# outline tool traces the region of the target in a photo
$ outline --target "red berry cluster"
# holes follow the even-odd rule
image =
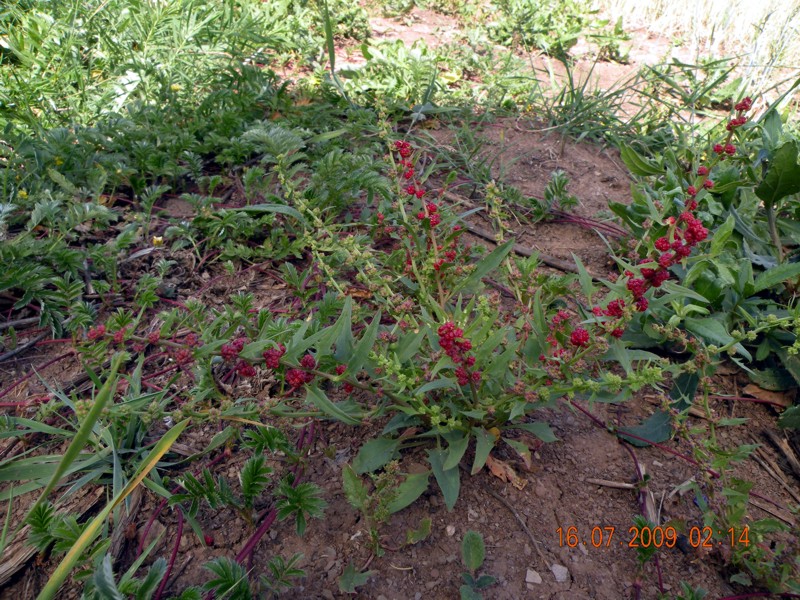
[[[573,346],[580,347],[587,347],[590,341],[590,335],[588,331],[584,328],[580,327],[576,327],[570,334],[570,342]]]
[[[467,354],[472,348],[472,344],[470,340],[463,338],[463,330],[451,322],[446,322],[438,328],[439,344],[446,354],[455,364],[460,365],[454,370],[458,383],[463,386],[469,384],[470,382],[477,383],[481,381],[481,372],[478,370],[469,371],[468,368],[474,367],[475,361],[475,357],[471,355]]]
[[[173,357],[175,361],[178,365],[183,366],[193,363],[193,354],[189,348],[184,347],[178,349],[174,352]]]
[[[746,97],[734,106],[734,108],[738,114],[728,122],[726,129],[730,132],[746,123],[747,119],[744,115],[745,112],[749,111],[752,106],[752,100],[750,97]]]
[[[410,143],[406,141],[402,140],[397,140],[394,144],[395,148],[403,159],[407,159],[411,156],[413,151]],[[402,166],[408,166],[407,164]]]
[[[102,338],[106,332],[106,326],[101,324],[96,327],[90,328],[87,333],[87,338],[92,341]]]
[[[413,180],[415,173],[413,162],[409,160],[413,152],[413,148],[409,142],[401,140],[394,142],[394,147],[400,156],[399,165],[403,168],[402,177],[405,180]],[[412,181],[403,188],[407,194],[421,198],[424,196],[424,189],[418,186]]]
[[[226,344],[223,344],[220,351],[222,358],[227,361],[232,361],[236,359],[248,341],[247,338],[241,337]]]
[[[293,368],[286,372],[286,381],[293,389],[297,389],[303,385],[311,382],[314,378],[314,374],[308,371],[317,368],[317,363],[314,357],[310,354],[305,354],[300,361],[300,365],[303,369]]]
[[[286,352],[286,348],[283,344],[279,344],[277,348],[272,348],[267,350],[262,354],[265,361],[265,367],[272,369],[277,369],[280,364],[280,360]]]
[[[115,344],[120,345],[124,343],[127,327],[122,327],[113,334],[113,340]]]
[[[441,216],[439,213],[438,204],[431,202],[426,202],[424,206],[424,210],[417,212],[417,218],[421,221],[428,219],[431,227],[435,227],[441,223]]]
[[[238,362],[236,366],[236,371],[240,376],[245,377],[252,377],[256,375],[256,371],[255,367],[246,361],[243,360]]]

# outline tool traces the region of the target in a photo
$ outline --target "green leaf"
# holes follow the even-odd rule
[[[765,176],[755,190],[756,195],[768,205],[775,206],[777,202],[786,197],[800,192],[800,165],[798,165],[798,140],[791,140],[778,148],[772,156]]]
[[[588,272],[580,259],[576,254],[572,253],[572,256],[575,263],[579,282],[581,287],[581,291],[585,298],[591,299],[596,291],[591,275]]]
[[[549,443],[558,441],[558,439],[555,435],[550,427],[547,423],[537,422],[531,423],[515,423],[509,426],[509,428],[516,429],[520,429],[531,433],[544,442]]]
[[[473,433],[476,438],[476,445],[475,456],[471,472],[472,476],[476,474],[483,468],[490,453],[496,444],[497,438],[492,434],[481,428],[473,428]]]
[[[294,208],[285,205],[277,204],[258,204],[228,210],[239,212],[252,213],[276,213],[291,216],[301,222],[305,222],[301,213]]]
[[[778,421],[778,425],[783,428],[796,429],[800,429],[800,404],[789,408],[782,414]]]
[[[725,222],[717,228],[711,241],[710,252],[712,256],[716,256],[721,253],[732,234],[735,226],[735,218],[729,214]]]
[[[796,384],[790,373],[784,369],[772,368],[764,369],[752,369],[749,375],[750,380],[757,384],[761,388],[772,391],[783,391],[796,386]],[[764,344],[768,350],[770,344],[765,340]]]
[[[398,512],[410,505],[420,497],[429,487],[429,471],[422,473],[416,473],[407,475],[403,483],[398,486],[396,496],[389,504],[387,508],[391,514]]]
[[[382,467],[394,458],[397,451],[401,443],[401,440],[381,437],[376,439],[368,441],[362,446],[353,462],[353,468],[356,473],[360,475],[368,472],[372,472]]]
[[[683,372],[673,379],[673,385],[670,391],[670,397],[672,401],[672,405],[679,410],[684,410],[693,404],[700,379],[697,373],[689,373]]]
[[[456,389],[456,380],[449,378],[439,378],[424,384],[417,388],[413,393],[414,396],[420,396],[428,392],[440,389]]]
[[[460,488],[460,477],[458,467],[447,470],[443,468],[444,463],[446,459],[447,451],[440,449],[429,449],[428,454],[429,460],[436,480],[442,492],[448,510],[452,511],[459,494]]]
[[[30,510],[38,507],[55,487],[73,462],[78,456],[80,452],[86,445],[92,433],[93,428],[99,419],[104,409],[116,391],[117,374],[125,356],[121,353],[116,353],[112,359],[109,374],[104,384],[99,391],[90,409],[65,452],[62,459],[45,488]]]
[[[107,504],[105,508],[90,522],[86,526],[80,536],[72,547],[63,558],[38,596],[36,600],[51,600],[56,596],[61,586],[78,562],[81,556],[100,532],[111,512],[130,495],[159,461],[177,439],[189,423],[189,418],[169,429],[140,464],[133,476],[123,490]]]
[[[672,433],[671,418],[669,413],[664,411],[657,411],[638,426],[618,429],[618,435],[622,439],[637,447],[645,447],[651,444],[647,442],[659,443],[666,441],[671,437]],[[645,442],[625,435],[625,433],[633,434],[638,438],[642,438],[649,441]]]
[[[460,600],[483,600],[483,596],[472,587],[466,584],[460,586]]]
[[[418,543],[430,536],[432,521],[430,518],[423,518],[419,527],[415,530],[407,530],[406,535],[406,545],[412,545]]]
[[[724,346],[735,340],[727,331],[722,323],[714,318],[710,317],[702,318],[687,317],[684,321],[685,328],[692,333],[700,337],[707,343],[711,343],[715,345]],[[749,360],[752,358],[750,354],[740,343],[735,343],[734,348]]]
[[[483,538],[481,534],[474,531],[470,530],[466,532],[462,541],[462,560],[465,567],[470,573],[474,573],[482,566],[485,559],[485,546]]]
[[[350,425],[356,425],[362,423],[362,415],[358,413],[354,412],[355,404],[351,402],[341,402],[335,403],[331,401],[323,391],[316,387],[310,387],[307,389],[306,402],[314,406],[330,417],[334,419]]]
[[[458,437],[450,436],[445,436],[448,441],[447,457],[443,465],[443,469],[446,471],[458,467],[469,445],[470,435],[458,431]]]
[[[359,510],[364,511],[367,505],[368,491],[366,487],[361,479],[350,465],[345,465],[343,469],[343,489],[346,497],[350,503],[352,505]]]
[[[620,150],[621,158],[630,171],[635,175],[642,176],[663,175],[664,169],[656,165],[651,161],[641,156],[629,145],[623,145]]]
[[[373,348],[377,339],[378,327],[380,323],[381,315],[380,310],[375,316],[372,321],[365,331],[361,339],[356,346],[352,355],[347,362],[348,364],[348,371],[355,374],[362,369],[368,357],[369,353]]]
[[[338,579],[339,588],[342,593],[356,594],[356,588],[363,585],[368,581],[370,577],[374,576],[377,572],[373,571],[359,572],[351,562],[344,570],[342,574]]]
[[[498,267],[501,263],[511,251],[514,244],[514,240],[510,240],[496,248],[489,254],[481,259],[476,265],[474,270],[469,276],[462,280],[453,287],[452,293],[454,294],[461,290],[470,288],[478,284],[482,279],[486,275]]]
[[[800,263],[795,262],[791,263],[784,263],[760,273],[755,280],[753,294],[757,294],[763,291],[771,288],[787,280],[797,277],[800,273]]]

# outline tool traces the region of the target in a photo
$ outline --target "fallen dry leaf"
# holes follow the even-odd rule
[[[511,483],[517,490],[521,490],[526,486],[527,481],[520,478],[516,473],[512,467],[502,460],[496,459],[489,455],[486,461],[486,465],[492,474],[503,481]]]
[[[766,390],[752,383],[743,388],[743,392],[746,394],[762,400],[767,400],[786,408],[792,406],[793,402],[792,398],[786,393]]]

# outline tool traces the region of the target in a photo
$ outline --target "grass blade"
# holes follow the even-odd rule
[[[189,423],[189,419],[185,419],[169,430],[153,448],[124,489],[91,521],[72,547],[62,560],[38,596],[36,600],[50,600],[56,597],[59,589],[79,560],[81,556],[100,532],[106,520],[111,513],[145,478],[177,439]]]

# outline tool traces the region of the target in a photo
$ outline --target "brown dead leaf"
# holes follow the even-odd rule
[[[350,296],[355,299],[360,299],[364,300],[368,299],[372,299],[373,295],[369,290],[353,287],[351,287],[344,291],[346,295]]]
[[[516,473],[513,468],[504,461],[495,458],[490,455],[487,457],[486,464],[492,474],[503,481],[511,483],[517,490],[521,490],[526,486],[527,481],[520,478]]]
[[[752,383],[751,383],[742,389],[744,393],[759,399],[768,401],[779,405],[785,408],[792,406],[794,400],[786,393],[766,390]]]

